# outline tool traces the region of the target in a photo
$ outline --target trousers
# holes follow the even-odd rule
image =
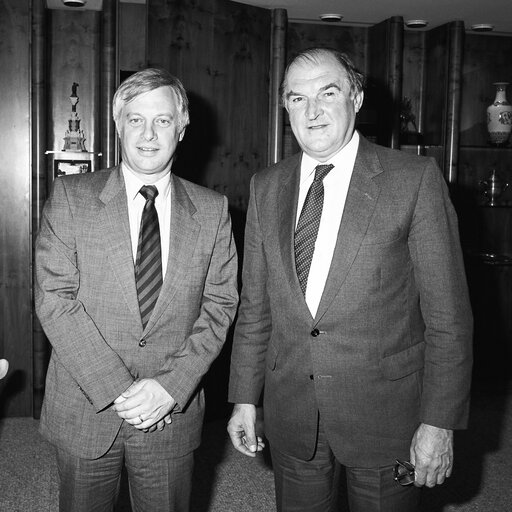
[[[339,492],[342,487],[340,479],[343,473],[341,464],[336,460],[323,430],[320,425],[318,434],[317,447],[314,457],[310,460],[305,461],[281,452],[270,444],[270,450],[274,472],[277,512],[335,512],[338,508]],[[417,512],[421,493],[419,488],[413,486],[400,486],[393,478],[393,465],[373,468],[344,467],[346,478],[346,489],[350,512]]]
[[[123,465],[128,476],[130,499],[133,512],[189,512],[193,464],[193,451],[181,457],[166,459],[156,459],[148,455],[144,448],[144,436],[158,435],[158,432],[148,433],[141,432],[124,421],[113,444],[106,454],[97,459],[84,459],[57,448],[57,464],[59,476],[59,512],[109,512],[113,510],[119,494]]]

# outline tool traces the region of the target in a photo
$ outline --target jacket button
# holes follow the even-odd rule
[[[145,339],[141,339],[139,342],[139,347],[143,348],[144,347],[146,346],[147,342]]]
[[[311,334],[312,337],[317,337],[320,333],[320,331],[316,328],[312,330],[310,334]]]
[[[312,375],[309,375],[309,379],[312,380],[314,380],[314,375],[310,374]]]

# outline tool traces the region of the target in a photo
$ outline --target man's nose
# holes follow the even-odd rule
[[[144,129],[143,136],[146,141],[150,141],[157,138],[156,133],[153,126],[151,123],[149,123],[145,125]]]
[[[311,99],[309,99],[307,103],[306,114],[307,118],[311,120],[316,119],[323,111],[320,102],[315,98]]]

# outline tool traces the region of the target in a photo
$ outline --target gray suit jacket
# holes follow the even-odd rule
[[[371,144],[361,139],[328,278],[316,317],[312,318],[300,289],[295,270],[293,242],[299,185],[300,155],[296,155],[253,176],[246,229],[242,295],[233,348],[229,400],[236,403],[257,403],[264,387],[265,436],[280,450],[306,460],[313,455],[319,414],[336,457],[344,464],[355,466],[375,466],[393,463],[396,457],[408,458],[412,435],[420,422],[446,428],[463,428],[467,422],[472,355],[472,321],[455,214],[442,176],[433,159],[417,157]]]
[[[157,457],[178,456],[195,448],[199,444],[204,405],[199,382],[221,349],[237,307],[237,260],[226,199],[219,194],[171,175],[172,198],[170,248],[166,277],[152,316],[143,331],[137,299],[124,180],[119,168],[104,171],[55,179],[52,195],[45,206],[36,246],[36,273],[35,296],[37,314],[53,349],[49,365],[41,421],[41,432],[54,444],[84,458],[98,458],[109,448],[121,425],[121,419],[109,408],[113,401],[137,379],[154,377],[179,404],[172,423],[159,432],[144,434],[150,451]]]

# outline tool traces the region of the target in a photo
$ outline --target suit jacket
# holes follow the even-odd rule
[[[332,449],[342,464],[359,467],[392,464],[397,456],[408,459],[411,439],[420,422],[450,429],[465,427],[467,419],[472,358],[472,320],[458,235],[457,221],[443,177],[433,159],[418,157],[374,145],[361,137],[329,274],[317,314],[312,318],[300,289],[294,262],[294,235],[300,172],[299,154],[253,176],[246,228],[242,294],[233,347],[229,398],[232,402],[257,404],[263,387],[265,435],[277,449],[306,460],[313,455],[319,414]]]
[[[138,305],[124,180],[119,167],[104,171],[55,179],[52,193],[45,206],[36,245],[36,274],[35,293],[36,311],[52,347],[41,419],[41,432],[54,444],[84,458],[95,458],[104,454],[114,440],[122,421],[110,408],[113,401],[137,379],[155,378],[177,402],[172,424],[165,427],[163,431],[144,434],[150,452],[157,457],[178,456],[196,448],[199,443],[204,407],[200,381],[221,349],[237,306],[237,262],[226,198],[214,192],[171,175],[171,220],[169,257],[167,271],[159,297],[147,326],[143,329]]]

